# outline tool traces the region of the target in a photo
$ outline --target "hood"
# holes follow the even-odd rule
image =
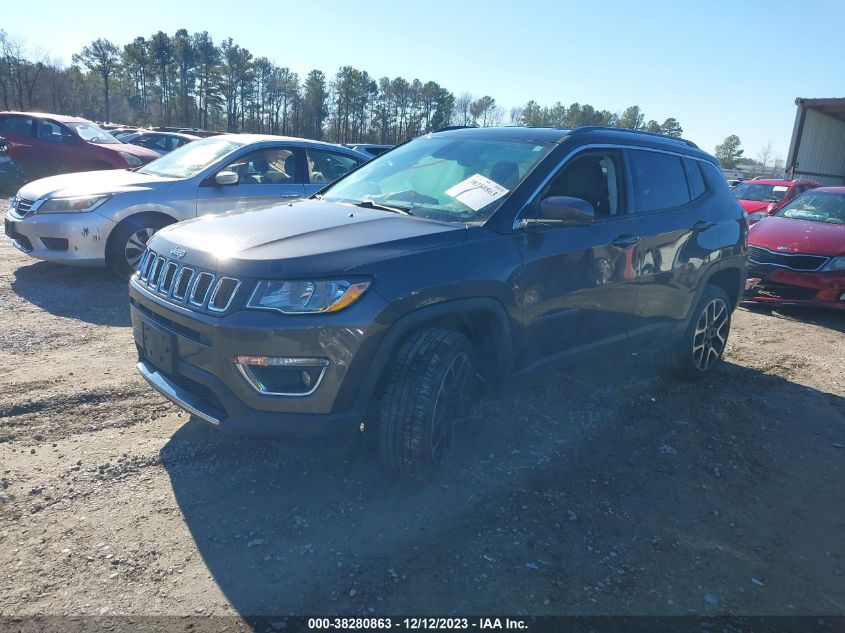
[[[777,252],[836,256],[845,254],[845,224],[832,224],[821,222],[786,218],[778,216],[773,216],[756,223],[749,229],[748,238],[749,245],[758,246]]]
[[[65,197],[157,189],[170,185],[175,179],[156,176],[118,169],[110,170],[93,171],[59,175],[45,178],[34,181],[21,188],[17,195],[22,198],[29,200],[35,200],[45,197]]]
[[[148,243],[152,249],[170,258],[170,250],[178,246],[186,252],[182,263],[247,277],[272,278],[315,276],[327,276],[350,271],[367,263],[397,256],[407,252],[435,248],[464,241],[466,234],[466,225],[432,221],[375,210],[314,200],[305,200],[268,208],[238,211],[186,221],[161,229]]]
[[[765,201],[761,201],[749,200],[738,199],[738,201],[745,211],[750,214],[759,211],[763,211],[765,212],[770,202]]]
[[[142,160],[145,164],[160,157],[160,154],[152,150],[137,145],[121,143],[113,144],[90,144],[101,150],[126,153],[137,157]]]

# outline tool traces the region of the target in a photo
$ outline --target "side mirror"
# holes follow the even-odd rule
[[[239,180],[239,175],[232,171],[221,171],[216,174],[214,179],[217,184],[223,186],[229,186],[238,184]]]
[[[778,210],[778,203],[771,203],[767,205],[766,211],[768,214],[772,214]]]
[[[587,226],[593,223],[595,214],[593,206],[583,199],[563,196],[553,196],[541,200],[539,212],[539,222],[548,221],[563,224],[577,226]]]

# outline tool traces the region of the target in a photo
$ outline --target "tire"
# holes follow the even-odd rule
[[[673,374],[685,379],[694,380],[702,378],[711,372],[721,359],[727,344],[730,331],[732,311],[730,299],[724,289],[711,285],[706,285],[700,299],[693,312],[687,328],[670,356],[669,367]]]
[[[140,216],[128,218],[119,223],[110,236],[106,250],[106,263],[120,278],[127,279],[132,275],[149,238],[157,231],[170,223],[160,218]]]
[[[397,352],[388,370],[387,382],[382,395],[379,414],[378,446],[382,461],[387,468],[402,475],[419,480],[429,479],[446,463],[453,449],[456,423],[465,415],[474,375],[472,366],[473,352],[471,344],[467,337],[455,331],[438,328],[431,328],[422,331],[405,342]]]

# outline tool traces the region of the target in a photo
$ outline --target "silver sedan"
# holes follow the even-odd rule
[[[114,170],[67,174],[36,180],[20,189],[5,217],[5,232],[16,248],[37,259],[80,266],[109,266],[121,276],[128,277],[134,269],[150,237],[165,225],[203,215],[274,205],[282,200],[309,196],[368,160],[368,156],[338,145],[294,138],[264,135],[233,134],[216,136],[192,142],[134,171]]]

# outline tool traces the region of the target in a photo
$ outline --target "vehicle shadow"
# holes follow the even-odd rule
[[[827,587],[835,595],[832,562],[805,545],[835,533],[845,521],[843,510],[818,511],[829,486],[835,495],[838,484],[821,472],[842,454],[836,447],[845,431],[845,399],[727,362],[705,383],[678,383],[654,373],[652,359],[626,357],[624,361],[552,374],[541,387],[483,399],[471,416],[464,443],[444,476],[427,484],[410,483],[385,472],[372,452],[356,460],[288,457],[270,443],[228,436],[193,418],[176,432],[160,453],[180,510],[214,582],[241,616],[298,614],[501,613],[558,614],[648,614],[781,613],[787,592],[793,604],[821,613],[836,610],[821,597]],[[718,608],[700,592],[715,574],[727,587],[755,575],[783,585],[764,596],[737,594]],[[687,570],[671,581],[675,607],[650,587],[664,581],[673,568]],[[598,583],[601,602],[585,600],[584,592]],[[793,544],[807,560],[798,563]]]
[[[131,325],[129,312],[127,282],[119,279],[106,269],[72,267],[41,261],[28,265],[20,266],[14,273],[11,288],[18,296],[53,315],[80,320],[92,324],[122,327]]]
[[[813,324],[822,327],[836,331],[845,333],[845,310],[828,310],[820,308],[801,306],[772,306],[762,305],[746,302],[740,307],[749,311],[767,315],[779,319]]]

